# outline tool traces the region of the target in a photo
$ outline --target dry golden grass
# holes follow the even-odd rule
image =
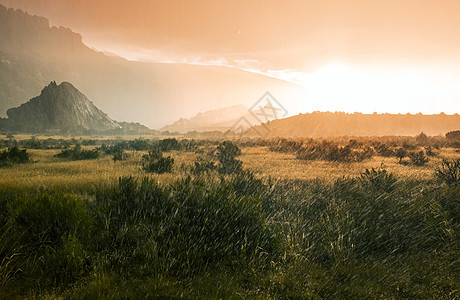
[[[39,187],[56,187],[71,191],[90,192],[117,182],[118,178],[122,176],[135,176],[145,175],[156,178],[162,182],[169,182],[176,178],[180,175],[180,165],[187,162],[193,161],[195,157],[195,153],[181,153],[177,152],[165,153],[165,155],[171,155],[175,160],[174,174],[149,175],[141,169],[141,157],[147,152],[128,151],[129,156],[127,160],[114,162],[111,156],[106,155],[94,160],[69,161],[53,157],[61,150],[28,150],[34,163],[19,165],[6,168],[0,168],[0,188],[15,188],[19,189]]]
[[[56,187],[71,191],[78,191],[84,193],[88,193],[115,183],[122,176],[149,176],[165,183],[187,175],[182,172],[181,165],[192,165],[198,155],[194,153],[173,151],[163,154],[172,156],[175,160],[175,166],[172,174],[151,175],[144,172],[141,168],[141,157],[147,152],[137,151],[128,151],[129,156],[128,160],[115,162],[107,155],[95,160],[68,161],[53,157],[61,150],[28,150],[34,162],[30,164],[19,165],[7,168],[0,168],[0,188],[15,188],[19,189],[41,187]],[[317,178],[327,180],[333,180],[346,176],[357,176],[366,169],[375,168],[382,166],[402,179],[409,178],[413,179],[428,180],[433,178],[435,165],[439,163],[442,157],[455,158],[460,156],[454,149],[443,149],[439,157],[432,158],[426,166],[417,167],[398,164],[396,158],[387,158],[376,156],[361,163],[338,163],[322,161],[305,161],[296,159],[294,154],[287,154],[270,152],[267,147],[251,147],[242,149],[243,154],[239,158],[243,163],[244,168],[255,172],[257,176],[270,176],[281,179],[300,179],[307,180]],[[83,148],[92,149],[91,145]]]
[[[424,180],[433,179],[435,166],[441,161],[442,157],[455,158],[460,156],[454,149],[443,149],[439,157],[431,158],[428,164],[422,167],[398,164],[397,158],[387,158],[379,156],[375,156],[371,159],[358,163],[342,163],[322,161],[309,161],[299,160],[295,158],[295,154],[287,154],[274,152],[270,152],[267,147],[255,147],[253,148],[243,148],[243,154],[240,158],[243,162],[244,167],[253,171],[259,175],[269,175],[276,178],[285,179],[301,179],[305,180],[318,178],[328,180],[334,180],[338,178],[350,176],[351,177],[356,176],[367,169],[383,167],[402,179],[407,178]]]

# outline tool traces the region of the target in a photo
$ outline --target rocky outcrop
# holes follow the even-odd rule
[[[119,123],[113,120],[106,114],[95,106],[90,100],[70,83],[64,82],[58,85],[53,81],[41,91],[40,95],[36,97],[16,108],[12,108],[7,111],[8,119],[2,121],[0,124],[8,129],[26,132],[57,132],[80,133],[131,133],[132,131],[146,133],[149,129],[139,124],[124,123]]]

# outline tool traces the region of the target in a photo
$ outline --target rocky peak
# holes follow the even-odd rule
[[[90,100],[70,83],[64,82],[58,85],[53,81],[41,91],[40,95],[23,104],[19,107],[10,109],[7,111],[9,126],[21,130],[30,131],[62,130],[67,131],[87,131],[100,132],[120,128],[119,124],[110,118],[93,104]]]

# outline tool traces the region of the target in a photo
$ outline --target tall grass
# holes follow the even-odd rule
[[[24,297],[105,298],[294,298],[460,298],[460,210],[460,190],[458,185],[427,178],[422,180],[396,174],[382,167],[366,169],[356,175],[332,180],[278,179],[263,177],[248,170],[222,175],[214,167],[188,175],[171,174],[139,176],[139,157],[130,156],[126,161],[115,163],[108,158],[88,162],[81,171],[89,171],[102,162],[105,169],[123,173],[120,164],[126,164],[135,176],[121,176],[116,183],[109,180],[101,187],[50,186],[46,188],[0,187],[0,298]],[[65,172],[83,167],[82,162],[55,162],[53,168],[66,167]],[[170,153],[184,164],[193,162],[194,154],[188,152],[186,161],[173,151]],[[271,153],[283,156],[284,162],[298,160],[283,153]],[[421,169],[434,174],[433,158],[428,167]],[[179,172],[191,172],[194,168],[181,168]],[[394,159],[394,167],[411,168],[399,164]],[[16,167],[24,168],[30,171],[33,165]]]

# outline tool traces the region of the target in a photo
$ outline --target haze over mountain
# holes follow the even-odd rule
[[[242,104],[249,106],[268,90],[285,102],[287,109],[291,108],[290,104],[300,100],[293,95],[298,95],[299,87],[287,82],[262,75],[225,67],[178,64],[134,62],[117,57],[107,56],[84,45],[80,35],[62,27],[51,27],[45,18],[30,15],[20,10],[8,9],[0,4],[0,116],[5,116],[7,109],[16,106],[38,94],[42,88],[52,80],[72,82],[100,108],[117,120],[140,122],[152,128],[158,128],[183,117],[191,117],[197,113],[218,107]]]
[[[200,132],[213,131],[219,131],[224,132],[228,130],[242,130],[279,117],[279,116],[273,114],[273,107],[266,105],[262,107],[258,107],[251,109],[243,105],[236,105],[208,111],[201,113],[201,112],[189,119],[182,118],[172,124],[161,128],[161,131],[177,132],[184,133],[194,131]]]
[[[88,133],[147,133],[151,132],[147,127],[137,124],[119,123],[113,120],[106,114],[99,109],[83,94],[75,88],[72,84],[65,82],[58,85],[53,81],[41,91],[40,95],[23,104],[19,107],[8,109],[7,113],[8,119],[0,119],[0,128],[24,132],[43,133],[43,132]]]

